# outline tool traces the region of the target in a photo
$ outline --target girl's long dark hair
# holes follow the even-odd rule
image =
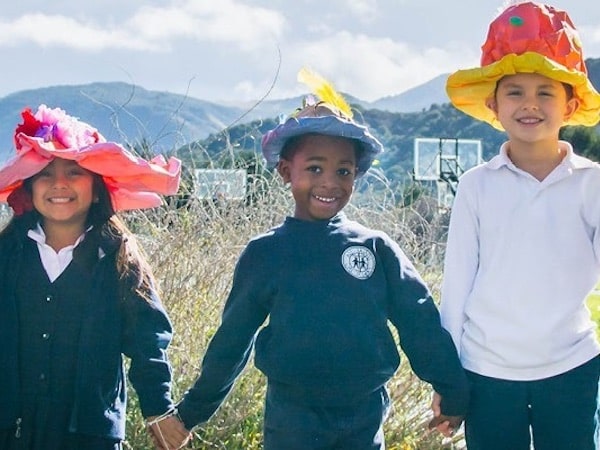
[[[94,191],[96,198],[92,205],[88,214],[88,227],[93,226],[92,230],[96,230],[100,233],[111,238],[117,238],[121,241],[116,261],[116,266],[125,295],[128,290],[132,290],[146,300],[151,301],[152,292],[157,289],[154,275],[145,255],[135,236],[114,210],[109,192],[103,179],[100,175],[94,174]]]

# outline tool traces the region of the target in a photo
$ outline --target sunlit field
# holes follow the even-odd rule
[[[595,291],[588,296],[587,303],[593,318],[598,326],[597,333],[600,338],[600,284]]]
[[[175,327],[175,336],[169,352],[174,369],[175,399],[179,398],[196,378],[202,356],[219,323],[221,310],[229,289],[236,260],[249,239],[278,223],[292,211],[291,194],[277,179],[262,179],[257,181],[261,186],[251,203],[195,201],[186,208],[179,209],[165,208],[149,213],[136,213],[128,216],[128,221],[139,236],[154,268],[162,289],[164,301]],[[399,206],[403,203],[382,185],[378,186],[375,193],[372,188],[381,181],[375,178],[363,181],[361,190],[346,209],[347,215],[368,225],[384,230],[394,237],[411,257],[434,291],[438,291],[447,217],[439,213],[435,201],[423,199],[407,207]],[[224,404],[210,421],[197,429],[190,448],[201,449],[253,450],[262,448],[262,421],[265,379],[250,363]],[[462,449],[460,434],[447,443],[436,433],[429,433],[426,426],[430,417],[430,388],[414,377],[405,358],[400,369],[388,385],[394,406],[385,426],[387,445],[390,450],[431,449]],[[133,391],[128,416],[128,431],[126,448],[137,449],[150,448]]]
[[[169,353],[173,367],[174,397],[178,400],[198,375],[200,362],[209,341],[219,324],[221,310],[229,289],[236,260],[250,238],[281,222],[292,210],[291,194],[277,179],[254,177],[251,185],[252,201],[225,201],[221,202],[193,200],[184,207],[167,206],[144,212],[129,213],[123,217],[137,235],[149,258],[161,288],[163,301],[174,325],[175,333]],[[405,206],[405,200],[398,198],[377,176],[362,180],[359,191],[345,210],[349,217],[385,231],[396,240],[413,261],[438,299],[448,213],[438,209],[436,201],[424,196]],[[194,430],[194,439],[188,447],[194,449],[257,450],[262,448],[262,421],[265,379],[250,363],[221,408],[210,421]],[[414,376],[405,357],[400,369],[388,385],[394,407],[385,425],[387,448],[391,450],[463,450],[462,431],[449,441],[427,430],[427,423],[431,417],[429,406],[431,389]],[[131,388],[127,420],[127,439],[124,445],[126,449],[152,449],[134,392]],[[589,296],[588,303],[596,321],[600,323],[600,291]],[[4,210],[4,221],[8,213]]]

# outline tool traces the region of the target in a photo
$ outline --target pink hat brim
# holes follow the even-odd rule
[[[22,184],[24,180],[38,173],[56,157],[76,161],[81,167],[102,176],[111,197],[112,205],[115,211],[150,208],[161,205],[162,201],[161,195],[172,195],[178,192],[181,170],[181,162],[176,158],[172,157],[167,160],[162,156],[158,156],[149,161],[134,155],[117,143],[105,142],[90,145],[79,149],[71,148],[64,149],[56,148],[53,142],[46,142],[41,138],[31,137],[21,133],[16,136],[20,144],[17,154],[0,169],[0,201],[6,201],[9,195]]]

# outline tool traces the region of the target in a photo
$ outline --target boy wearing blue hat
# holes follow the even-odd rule
[[[209,419],[221,404],[255,348],[255,364],[266,376],[268,381],[264,422],[264,449],[295,450],[326,449],[360,450],[385,448],[383,426],[390,404],[385,385],[398,368],[400,357],[388,320],[398,329],[401,345],[417,375],[432,385],[442,398],[442,417],[437,418],[453,429],[460,426],[469,400],[467,381],[450,336],[441,326],[439,315],[428,288],[399,246],[386,234],[349,220],[342,210],[351,198],[355,180],[369,168],[382,146],[365,127],[352,120],[350,108],[314,101],[265,135],[262,142],[263,153],[268,162],[277,164],[277,170],[285,182],[290,184],[295,203],[294,215],[276,227],[250,241],[238,261],[231,290],[224,309],[222,322],[207,349],[199,378],[178,405],[178,415],[187,430]],[[164,435],[172,432],[165,420]]]

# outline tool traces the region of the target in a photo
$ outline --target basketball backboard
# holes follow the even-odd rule
[[[245,170],[241,169],[195,169],[196,185],[195,193],[198,199],[221,199],[236,200],[245,198],[246,194],[246,180],[247,174]]]
[[[446,180],[455,181],[467,170],[482,163],[482,151],[481,140],[469,139],[447,138],[416,138],[414,142],[414,179],[420,181],[435,181]]]

